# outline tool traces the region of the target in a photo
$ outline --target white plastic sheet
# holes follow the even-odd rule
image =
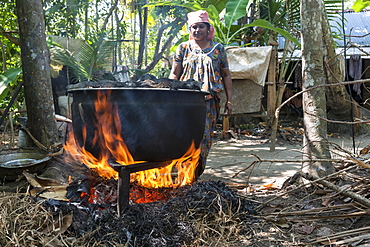
[[[226,50],[228,57],[230,70],[232,79],[247,79],[252,81],[261,86],[265,86],[265,80],[269,65],[272,48],[272,46],[265,46],[263,47],[243,47],[245,48],[237,47],[227,47]]]

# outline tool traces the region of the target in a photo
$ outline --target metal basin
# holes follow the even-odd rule
[[[122,127],[121,135],[131,154],[136,161],[149,161],[158,162],[171,160],[179,158],[185,154],[193,141],[197,149],[203,139],[206,113],[206,107],[204,98],[205,93],[197,90],[183,89],[176,90],[164,88],[95,88],[85,89],[74,89],[69,91],[73,96],[72,110],[73,130],[75,138],[80,146],[84,146],[86,150],[92,153],[95,157],[99,158],[100,147],[92,143],[97,128],[95,124],[97,120],[94,103],[97,97],[97,92],[110,93],[109,100],[117,109]],[[86,141],[83,137],[83,128],[86,124]],[[113,127],[114,129],[115,123],[104,123]]]
[[[41,171],[45,166],[47,161],[51,159],[51,157],[41,153],[33,152],[18,152],[14,153],[7,153],[1,154],[0,159],[0,178],[11,181],[16,180],[18,176],[22,174],[24,170],[26,170],[31,173],[35,173]]]

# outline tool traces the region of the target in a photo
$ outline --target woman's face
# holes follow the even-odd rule
[[[190,31],[195,40],[205,40],[208,34],[208,30],[209,32],[207,25],[205,23],[199,22],[201,23],[197,23],[193,24],[190,28]]]

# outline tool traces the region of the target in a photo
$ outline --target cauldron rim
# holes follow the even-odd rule
[[[189,89],[175,88],[177,89],[169,88],[160,88],[140,87],[100,87],[98,88],[78,88],[68,89],[67,92],[82,91],[89,91],[108,90],[144,90],[163,91],[174,91],[191,92],[195,92],[204,93],[208,94],[210,92],[206,90],[193,89]]]

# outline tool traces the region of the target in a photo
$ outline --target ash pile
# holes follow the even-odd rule
[[[216,243],[238,241],[239,234],[250,231],[249,226],[252,221],[256,221],[253,216],[255,207],[252,202],[240,197],[222,182],[218,181],[199,181],[193,184],[172,190],[172,197],[166,201],[159,201],[147,203],[132,204],[121,217],[117,217],[116,207],[101,207],[85,204],[67,203],[49,199],[43,202],[43,207],[55,217],[61,218],[61,215],[74,215],[63,235],[63,239],[73,246],[203,246],[209,246],[211,238]]]

